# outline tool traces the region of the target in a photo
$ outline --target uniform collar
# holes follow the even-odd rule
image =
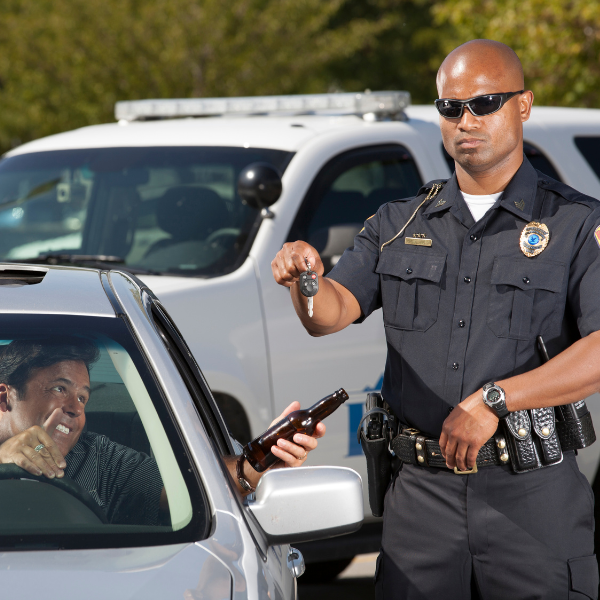
[[[538,174],[524,155],[523,162],[507,186],[495,207],[499,206],[521,218],[531,221],[537,188]],[[470,217],[470,212],[466,206],[457,181],[455,172],[435,198],[431,202],[423,214],[427,216],[450,209],[458,216],[461,221],[465,222],[465,219],[460,219],[460,213],[466,211]]]

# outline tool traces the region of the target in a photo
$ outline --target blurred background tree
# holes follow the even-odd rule
[[[436,25],[450,27],[453,31],[453,40],[443,40],[444,51],[450,51],[457,43],[476,38],[490,38],[506,43],[516,51],[523,63],[526,79],[526,85],[534,91],[536,104],[589,107],[600,107],[600,3],[587,0],[445,0],[436,4],[432,9]]]
[[[0,20],[0,151],[41,136],[91,124],[112,121],[115,101],[128,99],[280,94],[373,89],[408,89],[416,103],[431,102],[435,96],[435,72],[446,52],[470,38],[487,37],[508,43],[519,53],[538,103],[596,107],[600,90],[600,4],[577,0],[432,0],[230,0],[226,3],[214,0],[3,0]]]

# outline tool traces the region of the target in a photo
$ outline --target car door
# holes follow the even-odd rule
[[[232,598],[261,597],[271,597],[293,600],[296,596],[296,585],[288,564],[289,545],[268,545],[263,533],[245,503],[233,489],[230,497],[241,518],[236,518],[230,513],[220,510],[216,520],[218,529],[209,539],[202,542],[203,547],[230,566],[233,577]],[[214,440],[214,449],[221,457],[240,452],[239,445],[231,438],[205,380],[189,348],[165,309],[156,299],[151,298],[148,308],[158,332],[190,394],[194,398],[205,425]],[[190,599],[203,598],[206,591],[211,591],[213,583],[208,572],[198,582],[198,596],[190,595]],[[237,553],[237,561],[231,560]],[[220,586],[225,584],[220,579]]]

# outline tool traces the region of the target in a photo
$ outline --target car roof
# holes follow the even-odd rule
[[[183,118],[148,121],[120,122],[86,127],[32,141],[10,151],[4,156],[14,156],[19,154],[44,151],[89,148],[179,146],[210,146],[266,148],[295,152],[307,141],[324,132],[341,128],[373,126],[355,115],[340,116],[310,116],[284,117],[276,116]]]
[[[115,313],[103,288],[98,270],[72,267],[27,265],[4,263],[0,263],[0,313],[39,314],[50,314],[115,317]]]

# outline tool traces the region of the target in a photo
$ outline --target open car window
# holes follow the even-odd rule
[[[153,375],[124,322],[113,318],[46,315],[0,315],[0,380],[0,409],[5,388],[11,403],[11,411],[0,411],[0,442],[4,443],[19,435],[27,436],[41,426],[66,458],[65,478],[52,480],[30,474],[12,464],[0,466],[0,494],[3,506],[3,518],[0,522],[0,546],[4,548],[92,548],[166,544],[205,538],[210,524],[206,499]],[[27,444],[33,446],[29,438],[23,437]]]

